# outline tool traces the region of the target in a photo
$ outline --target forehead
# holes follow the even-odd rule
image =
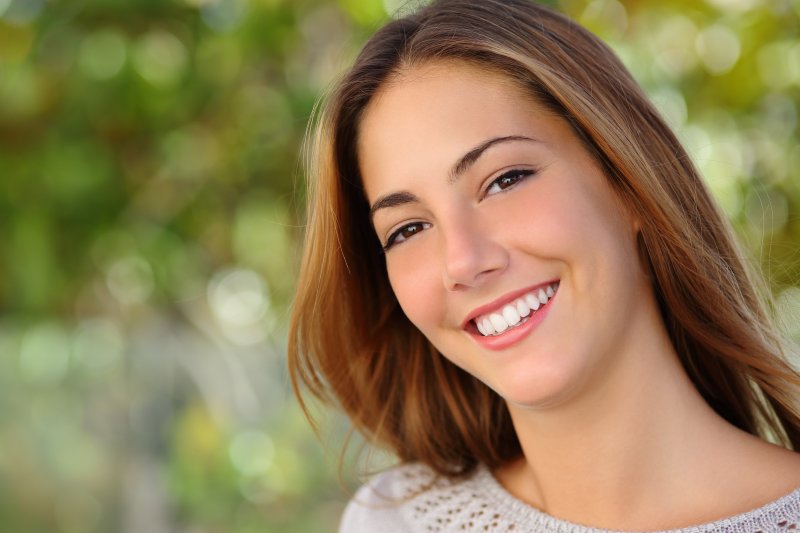
[[[537,117],[550,114],[514,81],[496,72],[463,62],[433,62],[405,69],[393,75],[379,90],[365,109],[359,129],[357,151],[365,187],[369,197],[372,183],[378,175],[390,179],[392,174],[402,172],[408,174],[439,172],[473,147],[489,138],[510,135],[533,135],[537,126]]]
[[[464,62],[431,62],[401,70],[385,82],[366,107],[359,128],[356,148],[363,186],[369,202],[390,189],[428,184],[430,179],[445,179],[454,164],[469,151],[490,139],[511,136],[523,136],[537,139],[546,144],[563,143],[566,122],[533,98],[532,94],[522,89],[520,83],[496,71]]]
[[[498,72],[461,61],[431,61],[415,66],[405,67],[394,73],[382,84],[365,109],[360,128],[362,134],[366,129],[371,133],[390,126],[398,127],[404,123],[404,118],[433,122],[442,117],[452,118],[452,112],[476,120],[487,104],[512,105],[516,107],[537,106],[532,97],[521,89],[519,83]],[[366,136],[360,135],[360,141]]]

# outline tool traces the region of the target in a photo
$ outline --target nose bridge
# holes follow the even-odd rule
[[[507,260],[502,244],[495,239],[491,225],[469,210],[465,210],[454,213],[450,213],[446,221],[439,225],[443,240],[443,274],[445,286],[450,289],[455,289],[461,286],[474,286],[480,284],[488,274],[503,269]]]

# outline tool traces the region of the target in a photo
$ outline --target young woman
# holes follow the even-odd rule
[[[711,531],[784,531],[800,525],[800,434],[799,375],[786,360],[786,350],[768,318],[764,293],[750,276],[728,227],[682,147],[616,57],[596,37],[563,16],[524,0],[440,0],[377,31],[326,103],[313,143],[307,239],[291,326],[289,362],[296,387],[340,406],[370,441],[395,453],[401,463],[363,487],[348,507],[340,529],[345,532],[670,530]]]

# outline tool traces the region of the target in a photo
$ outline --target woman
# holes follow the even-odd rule
[[[402,465],[382,474],[359,491],[345,513],[341,531],[589,531],[588,527],[619,530],[779,531],[800,524],[800,422],[798,374],[786,361],[781,340],[769,321],[763,294],[750,277],[727,226],[682,147],[613,53],[594,36],[563,16],[524,0],[441,0],[376,32],[323,108],[314,143],[307,239],[291,326],[289,361],[295,386],[340,406],[371,441],[394,452]]]

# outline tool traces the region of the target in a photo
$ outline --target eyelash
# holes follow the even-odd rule
[[[415,234],[423,230],[421,229],[416,231],[411,235],[404,237],[403,241],[397,241],[397,238],[401,236],[402,233],[410,228],[425,226],[430,227],[430,223],[418,222],[412,222],[414,223],[407,224],[399,228],[391,234],[388,238],[386,243],[383,247],[384,252],[386,252],[397,244],[404,242]]]
[[[531,169],[511,169],[498,177],[491,182],[484,192],[483,197],[503,192],[513,187],[526,178],[535,174],[535,171]],[[430,226],[430,223],[418,222],[413,222],[400,227],[389,236],[386,242],[382,247],[385,252],[397,245],[412,237],[416,234]],[[401,234],[411,228],[417,227],[424,227],[415,231],[410,235],[404,237],[402,241],[396,241]],[[490,192],[490,190],[504,180],[515,180],[503,188],[501,188],[494,192]]]
[[[505,172],[491,182],[484,193],[484,197],[489,195],[491,188],[502,181],[505,180],[515,179],[516,180],[505,188],[500,189],[492,194],[497,194],[498,192],[502,192],[524,180],[524,179],[533,175],[535,171],[531,169],[512,169],[506,172]]]

